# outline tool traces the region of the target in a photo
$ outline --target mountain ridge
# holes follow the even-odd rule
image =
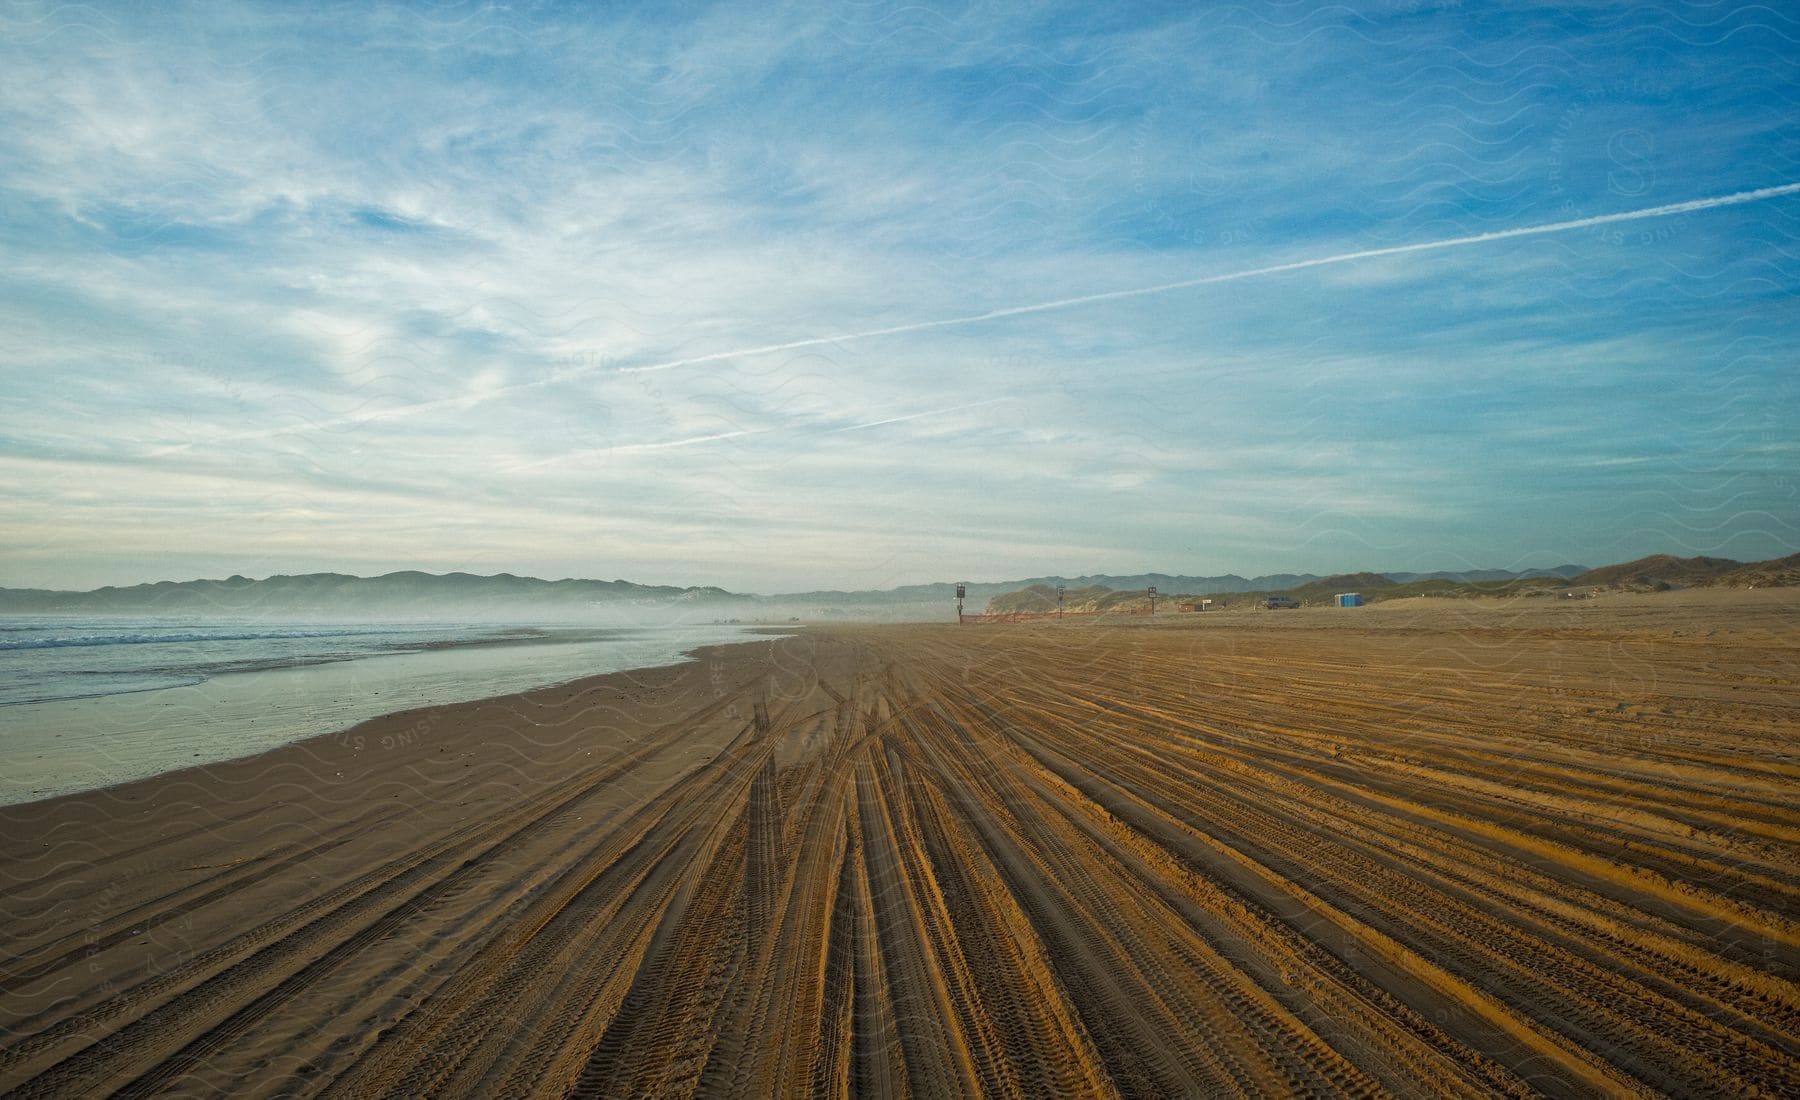
[[[772,594],[738,593],[713,585],[647,585],[620,579],[564,578],[553,580],[504,572],[491,575],[400,570],[368,577],[336,572],[149,582],[81,591],[0,587],[0,613],[339,614],[441,615],[447,610],[470,614],[563,615],[596,611],[711,608],[717,614],[910,617],[937,613],[952,600],[957,582],[934,582],[877,590],[824,590]],[[1376,573],[1197,576],[1176,574],[1045,576],[998,582],[962,582],[972,611],[998,596],[1039,588],[1028,603],[1053,602],[1057,586],[1083,604],[1116,606],[1155,586],[1162,597],[1300,593],[1311,598],[1354,589],[1388,596],[1469,590],[1501,593],[1527,581],[1549,581],[1554,586],[1622,587],[1640,590],[1701,585],[1800,584],[1800,554],[1747,564],[1723,558],[1658,555],[1592,569],[1571,564],[1548,569]],[[1110,601],[1105,592],[1126,594]]]
[[[1363,572],[1311,578],[1298,585],[1249,589],[1234,593],[1252,599],[1279,594],[1309,601],[1324,601],[1339,592],[1355,591],[1372,600],[1428,595],[1459,596],[1481,595],[1514,596],[1600,588],[1629,591],[1659,591],[1688,587],[1744,587],[1800,585],[1800,553],[1782,558],[1750,563],[1702,556],[1684,559],[1669,555],[1653,555],[1633,561],[1590,569],[1569,565],[1550,570],[1474,570],[1461,573],[1387,573]],[[1141,611],[1149,600],[1143,586],[1120,590],[1098,587],[1080,589],[1079,602],[1066,598],[1065,611]],[[1053,594],[1039,583],[989,598],[984,609],[989,614],[1031,613],[1057,609]],[[1180,599],[1221,593],[1159,586],[1159,597]]]
[[[449,606],[460,612],[576,612],[596,608],[650,608],[702,604],[730,610],[846,614],[857,609],[899,611],[910,608],[940,608],[952,600],[957,582],[936,582],[876,590],[823,590],[765,595],[733,592],[713,585],[646,585],[620,579],[563,578],[552,580],[503,572],[486,576],[459,571],[437,574],[409,568],[367,577],[333,571],[252,578],[240,574],[183,581],[164,580],[123,586],[108,585],[85,591],[0,587],[0,613],[303,614],[435,614]],[[1090,574],[1074,577],[1047,576],[1000,582],[962,582],[971,602],[1027,587],[1129,591],[1156,585],[1163,593],[1224,594],[1292,587],[1322,580],[1315,575],[1284,573],[1248,578],[1233,574],[1209,577],[1151,573],[1131,575]]]

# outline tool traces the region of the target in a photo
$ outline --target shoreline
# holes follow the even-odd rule
[[[50,1017],[136,1010],[118,992],[203,963],[205,947],[258,935],[272,914],[315,906],[357,891],[375,868],[407,862],[419,846],[453,847],[478,823],[502,818],[587,775],[587,811],[615,819],[696,768],[755,723],[747,692],[780,681],[806,691],[769,653],[788,633],[690,648],[680,663],[628,669],[478,700],[410,708],[248,756],[0,809],[0,897],[8,898],[0,952],[0,1094],[16,1086],[8,1050],[21,1032]]]
[[[0,710],[9,727],[5,748],[14,765],[0,783],[0,806],[35,805],[47,800],[254,756],[401,711],[470,702],[567,684],[589,677],[686,661],[694,648],[755,638],[744,628],[704,628],[581,634],[581,640],[531,638],[502,644],[459,644],[367,654],[344,660],[287,662],[279,667],[231,670],[183,684],[14,704]]]
[[[218,677],[306,668],[422,653],[484,649],[509,649],[533,645],[588,644],[619,640],[608,635],[633,635],[660,628],[566,628],[533,626],[525,627],[498,627],[509,632],[495,635],[390,643],[380,648],[356,652],[245,659],[234,663],[157,666],[129,670],[130,674],[186,677],[187,683],[116,689],[80,694],[0,701],[0,707],[34,705],[135,694],[208,682]],[[115,641],[45,644],[16,647],[3,652],[34,652],[79,649],[102,646],[152,644],[168,642],[234,642],[264,638],[286,640],[290,635],[260,636],[209,635],[175,639],[153,638],[138,642]],[[313,637],[326,638],[352,637],[381,631],[324,632]],[[483,626],[479,624],[437,623],[445,631]]]
[[[404,707],[357,721],[340,729],[261,749],[246,755],[177,768],[104,786],[69,792],[27,802],[0,805],[0,821],[4,821],[10,811],[23,807],[42,808],[45,804],[61,800],[103,795],[124,788],[187,778],[190,773],[211,773],[227,765],[246,765],[260,759],[329,742],[340,743],[362,736],[365,746],[371,742],[363,733],[365,727],[383,730],[391,724],[418,724],[401,722],[410,716],[503,704],[514,699],[524,701],[539,694],[574,688],[598,688],[599,682],[617,678],[631,678],[654,671],[679,668],[701,660],[710,651],[755,644],[764,639],[752,637],[739,642],[709,643],[682,650],[675,660],[599,673],[590,673],[529,688],[477,698]],[[326,659],[223,672],[218,675],[240,675],[350,663],[372,658],[403,655],[416,651],[411,649],[341,658]],[[50,702],[74,702],[128,695],[149,694],[169,688],[147,688],[138,690],[7,705],[26,706]],[[450,643],[418,647],[423,650],[486,648],[485,644]],[[373,737],[391,736],[386,732],[378,732]]]
[[[403,708],[356,722],[343,728],[218,761],[184,766],[157,774],[0,807],[0,868],[6,867],[13,846],[6,841],[31,833],[31,818],[95,815],[110,803],[132,803],[131,809],[141,810],[171,799],[188,798],[203,800],[238,787],[251,796],[258,778],[279,774],[283,784],[295,783],[311,791],[298,777],[309,777],[328,788],[327,776],[340,779],[345,764],[371,766],[376,752],[398,754],[382,765],[396,764],[428,740],[446,752],[467,753],[457,732],[476,716],[489,717],[498,709],[517,714],[566,706],[571,698],[587,695],[634,697],[666,688],[661,675],[689,669],[713,657],[766,641],[767,636],[738,642],[705,644],[682,652],[678,661],[581,676],[574,679],[483,698]],[[554,755],[544,763],[560,762],[563,757]]]

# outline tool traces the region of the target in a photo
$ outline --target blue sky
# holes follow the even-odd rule
[[[408,568],[624,578],[767,591],[1096,572],[1244,573],[1600,564],[1657,552],[1764,558],[1800,549],[1800,193],[1588,224],[1583,221],[1800,183],[1800,19],[1776,6],[1481,5],[943,6],[468,6],[7,6],[0,43],[0,585],[78,587],[166,578]],[[1571,227],[1010,313],[1016,308],[1568,221]]]

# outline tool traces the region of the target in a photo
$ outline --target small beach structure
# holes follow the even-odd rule
[[[1357,607],[1365,605],[1362,596],[1358,593],[1340,593],[1335,596],[1336,607]]]

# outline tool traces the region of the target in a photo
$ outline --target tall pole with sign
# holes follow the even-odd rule
[[[1147,590],[1149,605],[1149,613],[1153,615],[1155,610],[1155,601],[1158,593],[1156,586],[1149,586]]]
[[[1065,587],[1062,585],[1058,585],[1056,590],[1057,594],[1058,608],[1059,618],[1063,616],[1064,610],[1064,601]]]
[[[963,623],[964,614],[963,609],[965,594],[965,585],[960,583],[955,586],[955,599],[959,625]]]

